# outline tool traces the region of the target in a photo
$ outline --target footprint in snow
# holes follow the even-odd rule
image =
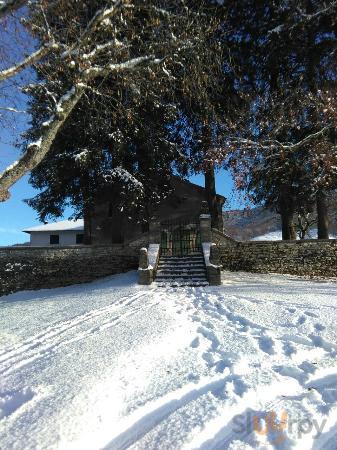
[[[194,315],[191,317],[193,322],[201,322],[201,320],[198,316]]]
[[[303,315],[299,317],[297,323],[299,325],[301,325],[305,323],[307,319],[306,316]]]
[[[207,322],[201,321],[201,324],[207,329],[213,329],[215,328],[213,324],[211,322]]]
[[[305,315],[316,318],[320,317],[316,314],[309,311],[305,311],[304,314],[307,314]]]
[[[200,341],[199,337],[197,337],[191,342],[190,346],[193,348],[195,348],[199,347],[200,343]]]
[[[317,369],[317,367],[316,363],[312,363],[308,361],[303,361],[298,367],[303,371],[308,374],[313,374]]]
[[[326,327],[323,325],[319,323],[315,323],[317,324],[314,324],[315,329],[318,331],[323,331]]]
[[[278,365],[280,366],[275,366],[274,365],[273,370],[281,375],[286,377],[290,377],[296,379],[299,383],[303,385],[309,378],[309,373],[304,370],[303,369],[298,367],[292,366]]]
[[[291,313],[295,313],[296,312],[296,308],[286,308],[287,311]]]
[[[188,377],[189,380],[195,382],[195,381],[199,381],[200,380],[200,376],[198,374],[190,373],[189,373],[187,377]]]
[[[215,365],[215,371],[219,373],[223,373],[226,369],[232,367],[233,365],[234,364],[230,361],[225,359],[218,361]]]
[[[217,386],[216,388],[211,391],[214,396],[220,399],[226,399],[230,397],[234,394],[241,397],[248,391],[249,387],[241,378],[240,376],[232,374],[234,375],[230,375],[224,379],[224,385]]]
[[[212,354],[209,352],[204,352],[202,355],[202,357],[209,367],[213,367],[215,364],[214,358]]]
[[[261,336],[258,340],[260,349],[266,353],[271,354],[269,355],[275,354],[274,345],[275,342],[274,342],[273,338],[272,338],[268,336]]]
[[[286,356],[290,357],[291,355],[296,353],[297,351],[297,350],[293,343],[287,341],[283,343],[283,351],[285,355]]]
[[[337,348],[336,344],[330,342],[324,339],[320,336],[311,334],[309,336],[314,346],[317,347],[323,348],[326,352],[331,353],[333,352],[335,357],[337,352]]]

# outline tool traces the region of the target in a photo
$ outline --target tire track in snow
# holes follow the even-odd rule
[[[89,323],[93,320],[104,316],[118,312],[119,309],[130,305],[147,294],[146,292],[139,292],[135,294],[123,297],[113,304],[92,310],[66,321],[62,321],[49,327],[43,332],[36,335],[18,345],[13,347],[0,355],[0,375],[6,375],[11,372],[38,359],[42,358],[55,351],[60,347],[79,340],[116,324],[122,318],[133,314],[137,312],[139,308],[134,308],[121,315],[110,318],[106,321],[74,336],[70,338],[66,338],[67,333]]]
[[[238,401],[229,394],[225,393],[227,383],[232,384],[235,380],[240,381],[240,377],[231,374],[227,376],[207,378],[196,384],[189,384],[146,405],[137,410],[123,421],[115,426],[120,430],[104,448],[104,450],[124,450],[135,444],[178,410],[197,400],[204,395],[222,390],[224,394],[224,399],[229,403],[224,405],[222,413],[214,419],[205,424],[205,428],[196,436],[192,429],[190,440],[192,444],[186,444],[183,449],[216,449],[221,442],[221,450],[228,447],[222,446],[224,439],[232,439],[233,435],[231,427],[233,419],[236,415],[244,413],[250,406],[258,408],[259,404],[257,398],[266,400],[265,408],[282,397],[282,394],[289,393],[297,394],[303,388],[295,381],[289,386],[278,380],[274,381],[268,385],[261,385],[256,389],[252,388],[242,393]],[[278,392],[276,396],[271,395],[271,392]]]
[[[196,435],[192,431],[190,440],[183,448],[183,450],[190,450],[198,448],[200,450],[220,450],[227,449],[232,441],[248,442],[250,435],[253,440],[255,438],[251,435],[255,432],[248,427],[241,433],[236,433],[236,427],[235,418],[239,415],[243,417],[249,412],[258,415],[270,411],[274,404],[281,400],[286,396],[301,394],[303,389],[296,381],[284,384],[283,380],[275,380],[268,384],[258,386],[250,389],[234,404],[224,405],[221,413],[216,417],[207,423],[200,433]],[[284,440],[289,439],[284,434]],[[277,391],[277,395],[273,394]]]
[[[218,391],[224,387],[231,377],[223,377],[207,378],[197,384],[191,383],[162,397],[155,401],[145,405],[137,410],[123,421],[115,426],[120,430],[104,448],[106,450],[122,450],[126,449],[139,440],[173,413],[202,396],[214,390]]]

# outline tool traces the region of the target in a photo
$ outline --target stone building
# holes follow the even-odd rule
[[[147,230],[140,224],[128,219],[122,213],[111,208],[111,199],[105,197],[97,200],[92,216],[91,223],[85,225],[86,233],[90,234],[92,244],[97,245],[116,243],[124,243],[141,238]],[[199,217],[202,202],[207,200],[205,188],[187,181],[174,177],[171,182],[173,189],[172,193],[164,200],[154,212],[155,220],[160,223],[169,222],[192,222]],[[223,227],[222,216],[222,208],[226,198],[217,194],[217,201],[219,212],[219,227],[221,232]]]
[[[132,242],[145,236],[148,230],[144,225],[129,219],[119,211],[111,207],[113,203],[113,198],[108,194],[99,196],[96,202],[90,220],[64,221],[42,225],[24,230],[24,232],[30,233],[30,246],[60,246],[88,244],[97,245],[108,245]],[[185,224],[184,234],[185,239],[194,233],[188,233],[188,227],[193,227],[193,222],[198,222],[202,202],[206,200],[206,193],[204,188],[190,182],[174,177],[171,182],[173,188],[172,192],[154,211],[154,216],[156,223],[166,223]],[[219,212],[219,231],[223,230],[222,208],[226,198],[217,194],[217,201]]]

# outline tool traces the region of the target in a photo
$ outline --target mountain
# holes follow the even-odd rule
[[[254,240],[278,240],[282,238],[281,227],[281,219],[279,214],[264,207],[260,206],[253,208],[249,208],[242,210],[232,210],[223,212],[224,224],[224,229],[225,233],[237,240],[241,241]],[[337,193],[332,193],[329,198],[330,235],[334,238],[337,234]],[[309,238],[315,238],[317,235],[317,225],[315,224],[311,228]]]
[[[262,207],[257,207],[249,209],[226,211],[223,213],[224,221],[224,227],[225,233],[237,240],[243,241],[252,239],[258,236],[261,236],[273,232],[278,232],[281,228],[281,223],[280,216],[276,213]]]

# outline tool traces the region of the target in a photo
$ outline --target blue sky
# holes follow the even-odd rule
[[[0,204],[0,246],[9,245],[26,242],[29,238],[28,234],[22,232],[23,229],[39,223],[36,212],[26,204],[23,200],[31,197],[37,192],[28,183],[28,176],[26,176],[15,184],[11,190],[11,196],[10,200]],[[230,175],[224,171],[217,173],[216,180],[217,192],[228,198],[227,210],[240,207],[240,203],[233,193],[233,183]],[[0,172],[18,158],[19,154],[18,150],[11,146],[0,141]],[[191,181],[202,186],[204,185],[204,179],[202,175],[197,175],[190,178]]]

